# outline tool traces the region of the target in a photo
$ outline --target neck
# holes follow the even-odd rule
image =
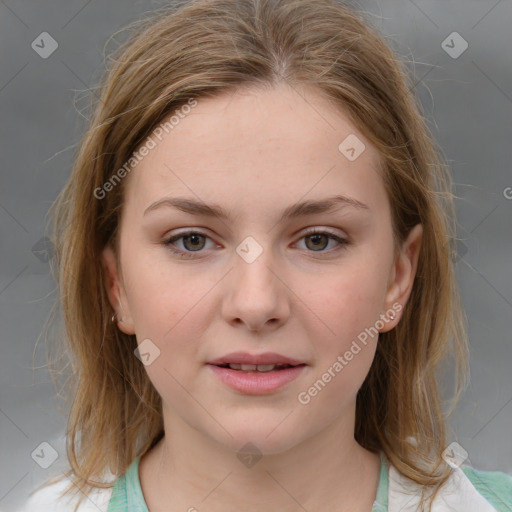
[[[274,509],[289,512],[302,512],[306,510],[344,510],[370,512],[377,490],[380,460],[378,455],[364,449],[353,439],[353,431],[335,423],[331,424],[325,430],[283,452],[240,459],[237,453],[173,418],[169,423],[173,428],[166,428],[166,434],[154,448],[141,459],[139,470],[143,493],[150,510],[205,510],[218,512],[236,508],[253,512],[264,512]]]

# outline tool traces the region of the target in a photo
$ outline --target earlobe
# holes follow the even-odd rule
[[[126,294],[119,270],[116,255],[113,249],[109,246],[102,251],[101,258],[104,274],[106,291],[111,305],[115,313],[111,320],[117,323],[118,328],[123,332],[130,335],[135,334],[133,323],[126,298]]]
[[[416,275],[418,264],[423,232],[423,225],[417,224],[409,233],[406,239],[403,243],[400,251],[395,260],[391,274],[386,299],[385,307],[395,309],[397,313],[396,317],[389,322],[381,332],[387,332],[396,326],[399,322],[401,316],[400,314],[408,300],[411,293]]]

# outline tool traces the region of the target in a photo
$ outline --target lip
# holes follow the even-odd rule
[[[246,372],[218,366],[214,364],[208,364],[207,367],[211,369],[215,376],[221,380],[227,386],[243,394],[250,395],[263,395],[270,394],[275,392],[297,378],[306,368],[306,364],[299,364],[299,365],[280,370],[275,370],[267,372]],[[247,364],[273,364],[271,363],[244,363]],[[280,363],[283,364],[292,364],[290,363]]]
[[[282,365],[287,364],[295,366],[306,364],[302,361],[291,358],[277,353],[267,352],[259,354],[252,354],[245,352],[234,352],[208,362],[209,365],[236,364],[248,364],[257,365],[280,364]]]

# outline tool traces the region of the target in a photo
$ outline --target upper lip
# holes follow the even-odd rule
[[[282,365],[286,364],[296,366],[296,365],[305,364],[302,361],[279,354],[270,352],[259,354],[252,354],[245,352],[234,352],[208,362],[212,365],[235,364],[268,365],[271,364]]]

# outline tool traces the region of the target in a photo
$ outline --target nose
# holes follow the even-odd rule
[[[245,259],[237,254],[234,258],[234,267],[225,281],[225,289],[223,294],[222,313],[225,320],[234,326],[243,325],[249,331],[255,331],[273,330],[284,324],[287,320],[290,313],[289,290],[286,285],[286,278],[283,271],[278,268],[272,257],[270,250],[263,250],[255,260]]]

